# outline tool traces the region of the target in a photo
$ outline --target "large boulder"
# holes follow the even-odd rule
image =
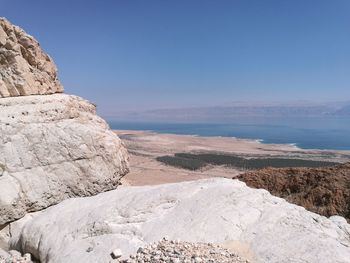
[[[218,178],[198,181],[157,186],[125,187],[91,197],[69,199],[40,212],[28,215],[11,226],[12,231],[11,247],[18,249],[23,253],[29,252],[43,263],[78,262],[108,262],[112,259],[110,253],[116,249],[120,249],[124,257],[135,253],[139,247],[143,247],[149,243],[159,241],[165,236],[172,240],[179,240],[193,242],[210,242],[224,245],[238,251],[253,262],[307,262],[311,263],[334,262],[350,262],[350,242],[349,235],[350,227],[345,220],[332,220],[308,211],[301,207],[288,203],[283,199],[271,195],[265,190],[250,189],[241,181]]]
[[[62,87],[57,79],[56,68],[49,56],[42,51],[37,41],[19,28],[9,23],[6,19],[0,18],[0,196],[0,229],[7,223],[22,217],[27,213],[40,210],[57,203],[67,198],[79,196],[90,196],[116,188],[122,176],[128,172],[128,160],[127,153],[120,140],[109,128],[105,121],[96,115],[96,110],[94,105],[78,97],[57,93],[64,92]]]
[[[0,98],[3,97],[17,96],[39,94],[50,94],[63,92],[63,88],[57,78],[57,70],[55,65],[51,58],[42,50],[38,42],[31,36],[26,33],[20,28],[11,24],[11,23],[4,18],[0,18]]]
[[[24,216],[28,212],[37,211],[59,202],[69,197],[93,195],[108,190],[115,189],[120,179],[128,170],[127,153],[120,140],[109,128],[105,121],[96,115],[94,105],[78,97],[61,94],[46,96],[31,96],[7,98],[0,99],[0,225]]]

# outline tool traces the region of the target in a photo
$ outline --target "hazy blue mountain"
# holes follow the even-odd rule
[[[248,118],[266,118],[301,117],[312,117],[333,116],[350,117],[350,102],[314,103],[307,102],[285,103],[260,103],[256,102],[252,103],[237,102],[227,106],[198,107],[177,109],[160,109],[141,111],[112,113],[103,115],[109,119],[143,121],[169,121],[186,122],[190,121],[205,122],[226,122],[233,121],[237,119]]]
[[[340,109],[334,112],[333,114],[337,116],[349,116],[350,118],[350,105],[343,107]]]

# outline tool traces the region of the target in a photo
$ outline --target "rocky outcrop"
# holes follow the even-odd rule
[[[0,225],[22,217],[25,213],[40,210],[70,197],[83,196],[88,196],[116,188],[119,180],[128,171],[127,158],[127,153],[118,137],[111,131],[106,123],[96,115],[95,106],[78,97],[61,94],[46,96],[31,96],[0,99],[0,190]]]
[[[4,97],[41,94],[50,94],[63,92],[63,88],[57,78],[57,70],[55,65],[51,58],[42,50],[38,42],[31,36],[26,33],[20,28],[11,24],[11,23],[4,18],[0,18],[0,98]]]
[[[116,188],[121,177],[128,172],[128,160],[127,153],[120,140],[109,128],[105,121],[97,116],[95,106],[79,97],[62,94],[52,94],[63,92],[63,88],[57,79],[56,68],[50,57],[42,51],[38,42],[19,28],[9,23],[6,19],[0,18],[0,190],[0,229],[7,223],[22,217],[27,213],[40,210],[57,203],[67,198],[81,196],[90,196]],[[0,243],[4,239],[0,235]]]
[[[12,225],[13,232],[10,243],[13,248],[18,249],[23,253],[30,253],[42,263],[75,262],[110,262],[112,250],[118,249],[126,257],[131,254],[135,254],[139,247],[144,247],[165,237],[171,240],[178,240],[192,242],[207,242],[226,245],[247,259],[263,263],[300,262],[318,263],[329,262],[350,262],[350,226],[342,220],[332,220],[308,211],[301,207],[288,203],[283,199],[271,195],[265,190],[250,189],[242,181],[218,178],[190,182],[155,186],[131,187],[122,187],[116,190],[85,198],[72,198],[44,210],[25,217]]]
[[[268,168],[257,171],[246,173],[235,177],[245,182],[248,186],[256,188],[262,188],[267,190],[274,195],[284,198],[289,202],[302,206],[309,210],[322,215],[327,216],[339,215],[345,217],[350,223],[350,163],[339,165],[333,167],[315,168],[286,168],[280,169]]]

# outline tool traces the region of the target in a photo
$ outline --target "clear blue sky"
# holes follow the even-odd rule
[[[225,104],[237,100],[350,100],[350,0],[226,0],[161,0],[157,1],[109,0],[62,0],[58,1],[38,0],[0,0],[0,16],[4,16],[37,38],[43,47],[54,59],[59,69],[59,76],[67,93],[79,95],[97,103],[101,113],[126,109],[141,109]]]

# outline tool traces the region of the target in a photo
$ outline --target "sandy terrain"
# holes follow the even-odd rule
[[[225,137],[204,137],[188,135],[162,134],[145,131],[118,130],[115,131],[125,144],[130,154],[130,173],[123,178],[123,184],[140,185],[148,185],[194,180],[211,177],[227,177],[231,178],[243,172],[242,171],[221,166],[210,166],[198,171],[192,171],[168,166],[158,162],[155,158],[159,156],[170,155],[181,152],[209,152],[232,153],[247,156],[269,156],[292,157],[317,160],[323,160],[343,162],[350,160],[350,151],[302,150],[292,145],[270,144],[263,144],[257,141]]]

